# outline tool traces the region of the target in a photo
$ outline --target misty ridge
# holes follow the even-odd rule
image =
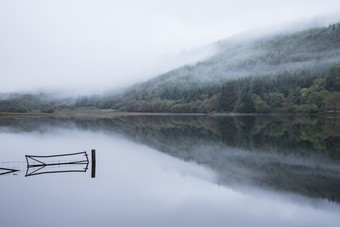
[[[267,113],[274,112],[298,112],[307,113],[324,112],[332,109],[336,111],[340,104],[332,102],[340,90],[340,77],[337,64],[340,63],[340,23],[323,27],[310,29],[288,34],[275,34],[259,37],[239,38],[235,37],[219,41],[205,48],[212,56],[195,64],[185,66],[175,69],[145,82],[134,85],[120,93],[107,92],[103,95],[81,96],[77,98],[61,98],[58,94],[54,97],[46,94],[0,94],[1,101],[0,106],[0,112],[28,112],[36,110],[47,113],[55,112],[56,110],[82,108],[111,109],[118,111],[141,112],[204,113],[215,112]],[[321,96],[321,102],[315,101],[314,96]],[[302,89],[307,89],[307,93],[302,94]],[[316,85],[318,79],[322,80]]]
[[[293,72],[305,70],[317,70],[322,73],[331,66],[340,62],[340,40],[338,32],[340,24],[335,24],[325,28],[317,28],[286,35],[269,35],[259,38],[242,39],[239,41],[235,38],[226,39],[215,43],[217,51],[215,55],[206,60],[193,65],[187,65],[164,74],[141,85],[146,87],[150,84],[158,86],[162,83],[170,82],[177,79],[192,83],[199,83],[203,86],[208,82],[217,83],[231,79],[248,76],[269,75],[280,74],[286,72]]]

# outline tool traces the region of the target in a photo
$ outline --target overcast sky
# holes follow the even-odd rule
[[[203,51],[193,55],[190,51],[216,41],[242,32],[279,27],[287,24],[321,20],[325,24],[338,22],[340,11],[340,0],[239,0],[235,1],[223,0],[102,0],[57,0],[53,1],[43,0],[0,0],[0,92],[29,91],[36,89],[49,89],[80,93],[100,93],[106,90],[124,87],[147,79],[185,63],[192,63],[212,51]]]

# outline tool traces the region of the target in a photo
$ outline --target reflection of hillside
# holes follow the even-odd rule
[[[235,187],[254,185],[260,187],[296,193],[318,198],[326,198],[330,200],[340,202],[340,166],[329,161],[325,156],[319,155],[313,155],[309,157],[294,156],[293,154],[285,155],[274,153],[252,152],[246,150],[234,148],[227,148],[222,145],[215,144],[210,146],[198,145],[190,151],[180,151],[171,154],[177,157],[193,161],[207,166],[219,173],[219,183]]]
[[[232,118],[228,117],[218,118],[200,117],[194,120],[186,117],[170,119],[157,119],[135,118],[126,121],[120,129],[136,141],[141,142],[168,154],[184,160],[193,161],[207,166],[219,173],[221,184],[233,185],[236,187],[242,185],[253,185],[301,194],[313,197],[324,198],[335,201],[340,202],[340,166],[335,163],[339,158],[340,138],[329,135],[327,131],[333,123],[331,119],[307,118],[284,118],[274,117],[270,119],[263,117],[244,117]]]
[[[337,163],[340,159],[340,140],[339,133],[340,119],[333,118],[279,117],[260,116],[256,117],[219,117],[197,116],[162,116],[134,117],[130,116],[105,119],[93,119],[30,118],[13,120],[9,119],[0,119],[1,129],[15,131],[45,131],[52,127],[78,128],[82,130],[103,131],[107,133],[116,132],[123,134],[136,142],[145,144],[160,151],[181,159],[195,162],[205,165],[219,173],[220,183],[237,187],[241,185],[251,185],[296,193],[319,198],[326,198],[340,203],[340,167]]]

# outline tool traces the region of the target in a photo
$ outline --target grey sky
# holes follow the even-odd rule
[[[118,1],[92,0],[58,0],[54,1],[42,0],[0,0],[0,73],[1,77],[0,92],[10,92],[22,90],[45,89],[56,89],[81,93],[100,93],[106,90],[120,88],[152,77],[185,63],[194,62],[210,52],[202,51],[196,56],[189,51],[245,31],[260,29],[276,28],[292,23],[323,19],[324,24],[337,22],[340,16],[340,0],[277,0],[259,0],[255,1],[245,0],[232,1],[224,0],[126,0]]]

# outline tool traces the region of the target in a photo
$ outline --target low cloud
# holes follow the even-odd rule
[[[26,91],[36,89],[61,91],[73,94],[82,94],[101,93],[107,90],[117,90],[153,77],[184,64],[192,64],[209,56],[213,53],[212,47],[200,49],[218,40],[246,31],[253,31],[258,30],[262,35],[261,29],[277,27],[277,31],[285,27],[281,24],[288,24],[298,21],[309,21],[318,16],[329,15],[328,19],[318,20],[318,24],[324,24],[336,18],[340,9],[340,2],[331,0],[321,2],[299,1],[279,1],[274,4],[270,1],[263,0],[255,2],[249,1],[232,2],[219,0],[209,1],[159,1],[149,0],[141,2],[137,1],[60,1],[54,2],[37,0],[35,1],[1,1],[0,6],[0,28],[2,32],[0,39],[0,74],[2,79],[0,87],[2,92]]]

